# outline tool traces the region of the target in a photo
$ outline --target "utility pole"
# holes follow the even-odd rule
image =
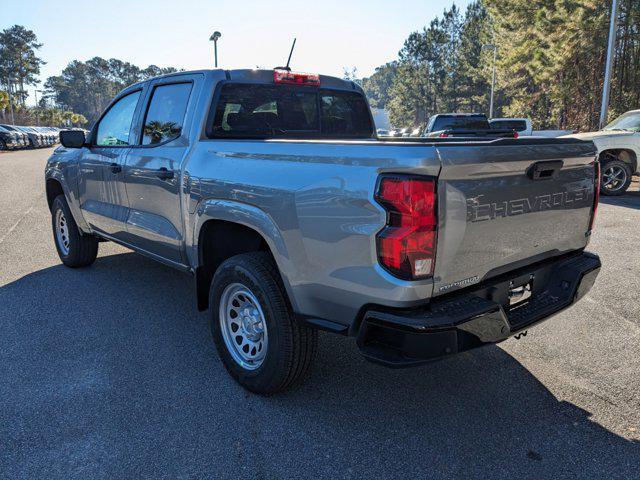
[[[612,66],[615,54],[616,37],[619,6],[619,0],[612,0],[612,5],[607,54],[604,79],[601,110],[599,124],[599,129],[601,129],[607,124],[610,92],[610,85],[612,73]]]
[[[8,89],[9,103],[9,107],[11,119],[11,125],[15,125],[14,111],[13,108],[12,96],[11,94],[12,86],[11,79],[8,79]]]
[[[489,119],[493,118],[494,104],[494,97],[496,77],[497,46],[496,45],[490,44],[482,45],[482,49],[489,49],[493,50],[492,79],[490,97],[490,104]]]
[[[42,93],[42,90],[40,90],[34,89],[35,103],[35,107],[36,107],[35,111],[36,117],[37,126],[40,126],[39,120],[39,116],[38,107],[39,109],[38,103],[38,99],[37,95],[39,92]]]

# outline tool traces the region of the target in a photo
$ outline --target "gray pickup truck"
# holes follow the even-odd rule
[[[95,262],[100,241],[113,241],[194,276],[198,309],[209,311],[213,339],[224,366],[239,383],[255,393],[272,394],[298,383],[308,370],[316,350],[318,329],[353,337],[365,358],[392,367],[413,366],[521,334],[533,325],[572,305],[590,289],[601,267],[598,256],[585,252],[597,209],[599,172],[593,143],[572,139],[493,139],[419,138],[377,139],[366,97],[356,83],[331,77],[276,70],[209,70],[170,74],[130,86],[115,98],[87,136],[81,131],[60,132],[61,144],[46,163],[46,195],[51,212],[55,246],[64,265],[82,268]]]

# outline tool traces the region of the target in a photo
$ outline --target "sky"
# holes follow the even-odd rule
[[[0,30],[18,23],[34,31],[43,45],[39,52],[40,57],[48,63],[41,68],[41,80],[60,73],[71,60],[87,60],[95,56],[120,59],[144,67],[153,64],[163,67],[171,66],[188,70],[213,67],[213,43],[208,40],[213,30],[219,30],[223,36],[218,42],[219,66],[223,68],[270,68],[285,64],[293,38],[297,41],[291,64],[293,70],[342,76],[344,68],[356,67],[359,76],[370,76],[378,66],[395,59],[409,33],[420,29],[451,5],[452,1],[417,0],[387,1],[378,0],[280,1],[186,0],[180,1],[112,0],[108,2],[60,0],[0,0]],[[470,0],[456,0],[455,4],[464,10]]]

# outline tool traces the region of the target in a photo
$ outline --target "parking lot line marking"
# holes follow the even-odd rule
[[[37,201],[14,223],[0,239],[0,244],[2,244],[9,236],[19,225],[35,208],[38,202],[43,198],[44,194],[37,197]]]

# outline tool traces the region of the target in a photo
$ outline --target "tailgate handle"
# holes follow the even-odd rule
[[[531,179],[535,181],[536,180],[556,179],[563,165],[563,160],[558,160],[556,161],[545,161],[537,162],[531,165],[527,170],[527,176]]]

